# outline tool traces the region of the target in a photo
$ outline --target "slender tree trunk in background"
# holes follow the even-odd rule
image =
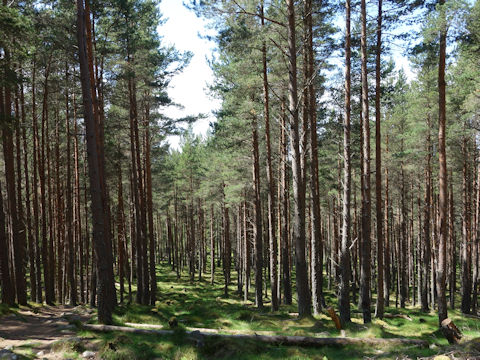
[[[230,229],[229,208],[224,205],[223,218],[224,229],[223,233],[224,237],[224,246],[223,257],[224,255],[223,263],[224,281],[225,279],[224,290],[224,295],[228,298],[228,287],[230,283],[231,267],[231,252]]]
[[[387,164],[385,164],[385,190],[384,221],[384,247],[383,251],[384,257],[384,283],[383,287],[384,291],[384,306],[390,306],[390,289],[391,283],[390,278],[390,258],[391,254],[390,249],[390,237],[389,214],[389,172]],[[386,138],[386,153],[388,156],[389,148],[389,137],[387,133]]]
[[[362,210],[361,214],[362,222],[361,252],[360,297],[360,307],[363,313],[363,319],[364,323],[371,323],[371,317],[370,307],[371,303],[370,293],[371,273],[371,211],[370,166],[370,135],[369,116],[368,93],[367,66],[367,36],[366,13],[366,0],[361,0],[361,62],[362,68],[361,72],[362,84],[362,112],[361,116],[363,137],[362,156],[362,162],[363,166],[362,171]]]
[[[188,259],[189,267],[190,281],[193,282],[195,277],[195,267],[196,263],[195,244],[196,240],[195,231],[195,225],[194,210],[193,197],[190,203],[187,207],[188,209],[187,232],[187,247]],[[193,194],[193,190],[192,181],[190,181],[191,185],[190,190],[190,194]]]
[[[447,35],[445,14],[446,10],[444,8],[445,0],[439,0],[440,9],[440,13],[442,24],[440,31],[439,65],[438,70],[439,119],[438,141],[439,157],[439,221],[438,244],[437,273],[436,271],[437,299],[439,324],[448,317],[447,313],[445,272],[446,266],[446,245],[448,237],[447,228],[448,200],[447,197],[447,171],[445,139],[446,131],[446,90],[445,71],[446,49],[446,35]]]
[[[300,137],[298,111],[297,77],[296,50],[296,45],[295,12],[293,0],[287,0],[288,36],[289,72],[289,102],[290,124],[290,142],[292,157],[293,188],[294,204],[293,227],[293,241],[295,245],[296,280],[297,288],[299,318],[311,315],[311,306],[310,291],[308,281],[307,265],[305,257],[305,190],[302,167],[301,168]]]
[[[351,0],[346,0],[345,4],[346,16],[345,45],[345,109],[343,128],[343,154],[344,164],[343,185],[342,234],[340,250],[340,279],[338,293],[338,297],[340,317],[342,324],[345,325],[351,321],[350,304],[350,280],[351,276],[350,253],[351,231],[351,151],[350,138],[351,100],[351,10]]]
[[[375,74],[376,72],[375,93],[375,114],[376,118],[375,129],[375,151],[376,157],[375,168],[376,200],[376,212],[377,252],[377,286],[376,317],[382,319],[384,312],[384,301],[385,297],[384,288],[384,244],[383,221],[382,183],[381,170],[381,103],[381,62],[382,40],[381,36],[382,32],[382,0],[378,0],[378,5],[377,28],[376,60]]]
[[[254,229],[255,277],[255,303],[258,308],[263,308],[263,297],[262,293],[263,283],[262,273],[263,267],[263,239],[262,222],[261,199],[260,179],[259,158],[258,132],[257,127],[257,122],[255,114],[252,114],[252,118],[251,122],[252,132],[253,179],[254,201],[254,208],[255,218]]]
[[[472,282],[473,280],[472,301],[472,313],[476,314],[478,309],[478,283],[480,279],[479,276],[479,262],[480,258],[479,253],[480,226],[478,223],[480,220],[480,163],[477,166],[477,182],[475,210],[475,222],[476,226],[474,227],[475,231],[474,237],[474,241],[472,245],[473,258],[472,263],[473,271],[473,275]]]
[[[0,248],[5,249],[0,252],[0,259],[1,281],[1,302],[11,306],[15,304],[15,291],[12,280],[10,276],[10,272],[9,267],[10,267],[9,260],[8,251],[5,250],[9,248],[8,247],[8,240],[6,232],[5,233],[6,218],[5,214],[3,210],[3,198],[1,188],[1,182],[0,185]],[[0,88],[0,98],[3,99],[3,93]],[[4,109],[0,109],[0,111]]]
[[[401,165],[401,219],[400,226],[401,228],[399,240],[399,250],[398,254],[399,258],[399,263],[400,267],[397,272],[399,277],[400,289],[400,307],[405,308],[408,295],[408,282],[407,261],[408,263],[407,254],[407,217],[408,217],[406,201],[407,191],[405,184],[404,165],[402,160]],[[404,151],[403,141],[402,139],[401,151]]]
[[[461,280],[461,312],[465,314],[470,314],[471,304],[472,278],[471,277],[471,230],[471,217],[470,200],[469,183],[470,183],[468,155],[468,144],[467,137],[464,136],[462,145],[463,159],[463,184],[462,188],[463,196],[463,210],[462,233],[461,262],[462,277]]]
[[[33,197],[33,225],[34,231],[35,253],[36,276],[35,283],[36,281],[37,292],[36,303],[43,303],[41,277],[42,273],[41,268],[41,254],[40,245],[39,222],[39,212],[38,189],[38,160],[39,154],[38,129],[36,109],[36,69],[35,54],[34,56],[32,67],[32,130],[33,146],[32,155],[33,165],[32,163],[33,177],[32,189]]]
[[[79,257],[80,298],[80,301],[83,305],[88,297],[86,293],[85,275],[84,270],[87,266],[87,275],[88,273],[88,255],[88,251],[82,235],[82,225],[81,202],[80,174],[79,159],[79,148],[77,116],[75,93],[73,95],[73,109],[74,131],[74,150],[75,186],[74,190],[75,200],[75,221],[77,241],[79,242],[79,248],[80,252]]]
[[[427,114],[427,153],[425,175],[425,187],[424,210],[423,236],[424,244],[422,245],[423,257],[423,263],[422,270],[423,274],[422,278],[423,282],[421,285],[421,296],[420,298],[421,308],[423,312],[429,312],[428,291],[428,286],[431,251],[431,232],[430,228],[431,210],[431,151],[430,120],[430,116]]]
[[[450,252],[449,256],[451,261],[450,267],[449,286],[450,293],[449,296],[450,300],[450,304],[451,310],[455,308],[456,279],[456,244],[455,221],[455,215],[453,195],[453,175],[451,171],[451,176],[449,198],[449,226]]]
[[[289,231],[289,220],[288,187],[287,179],[288,175],[287,156],[287,133],[286,110],[285,100],[282,100],[281,105],[281,124],[280,147],[281,160],[279,198],[280,206],[280,211],[279,222],[281,222],[280,234],[281,246],[282,280],[284,294],[283,301],[285,305],[292,305],[292,291],[290,271],[290,254]]]
[[[2,130],[2,136],[5,170],[5,177],[8,203],[7,212],[11,228],[13,244],[13,249],[14,287],[17,302],[22,305],[27,305],[26,282],[24,265],[25,251],[25,242],[20,233],[21,227],[19,221],[17,210],[17,196],[15,188],[14,146],[13,145],[13,130],[14,126],[12,114],[12,104],[11,91],[7,83],[2,91],[0,98],[1,105],[0,114],[4,122]],[[3,77],[10,71],[10,57],[8,49],[4,49],[5,55]]]
[[[244,296],[244,302],[248,301],[248,297],[250,285],[250,276],[251,252],[250,239],[247,224],[247,203],[245,199],[246,195],[244,192],[243,211],[243,232],[244,254],[245,252],[244,261],[244,277],[245,281]]]
[[[103,207],[102,194],[102,190],[99,167],[96,131],[96,125],[93,113],[93,106],[91,94],[91,87],[87,56],[85,34],[85,18],[83,0],[77,0],[77,37],[79,52],[81,81],[85,119],[89,174],[90,183],[91,205],[93,228],[93,242],[96,256],[95,257],[98,274],[98,318],[100,322],[108,324],[112,322],[112,313],[114,304],[111,300],[113,296],[107,292],[111,290],[111,284],[107,283],[113,279],[113,265],[107,253],[111,251],[105,238],[105,219],[105,210]]]
[[[42,106],[41,142],[39,153],[38,169],[40,184],[40,197],[41,207],[42,229],[42,241],[41,248],[43,269],[43,273],[45,288],[45,300],[48,305],[53,305],[54,301],[54,287],[51,282],[50,269],[50,263],[54,261],[49,257],[48,244],[49,246],[48,231],[48,211],[46,198],[47,194],[45,177],[46,173],[45,162],[45,140],[46,136],[45,131],[45,123],[49,120],[47,119],[48,113],[47,107],[48,89],[48,79],[50,71],[51,57],[50,58],[45,73],[43,101]]]
[[[55,230],[54,205],[54,194],[52,188],[52,181],[54,178],[54,174],[52,170],[52,166],[51,145],[52,145],[50,127],[48,98],[45,98],[46,101],[45,106],[45,118],[46,164],[47,190],[48,226],[49,234],[48,247],[49,269],[49,281],[51,285],[51,293],[52,303],[54,303],[56,298],[55,279],[55,263],[56,259],[55,254],[55,247],[56,239]]]
[[[20,98],[18,87],[16,87],[15,94],[15,114],[16,118],[15,123],[15,139],[16,161],[16,175],[17,179],[16,184],[17,187],[16,192],[18,207],[18,216],[19,236],[20,244],[23,244],[23,254],[22,265],[25,277],[26,254],[27,246],[27,231],[29,230],[25,225],[25,219],[23,207],[22,194],[22,175],[21,170],[22,166],[21,157],[21,146],[20,139],[21,135],[20,128],[20,123],[23,116],[23,103],[22,106],[22,115],[20,114],[19,101],[19,96]],[[27,291],[26,286],[27,286],[25,278],[25,297],[24,301],[26,302]]]
[[[131,240],[135,243],[136,257],[136,269],[135,273],[137,278],[137,285],[136,302],[142,304],[144,300],[143,297],[144,296],[143,292],[144,286],[143,282],[142,259],[143,252],[142,249],[142,236],[143,238],[142,229],[140,203],[141,203],[140,196],[138,189],[139,180],[137,168],[137,162],[136,158],[138,142],[135,141],[135,134],[136,108],[135,104],[136,100],[132,79],[129,79],[128,84],[130,108],[130,151],[132,170],[132,189],[134,201],[135,237]]]
[[[275,201],[275,187],[273,175],[272,160],[270,137],[270,129],[269,96],[268,87],[267,64],[267,53],[265,41],[262,44],[263,83],[264,108],[265,130],[266,151],[267,161],[267,170],[268,196],[268,233],[269,245],[270,273],[271,301],[272,311],[277,311],[279,307],[278,292],[278,271],[277,267],[278,263],[278,245],[276,236]],[[261,23],[263,28],[265,23],[263,2],[262,0],[261,9]]]
[[[37,275],[35,263],[35,248],[37,240],[33,233],[32,228],[31,219],[30,186],[28,160],[28,148],[26,136],[26,129],[27,125],[26,121],[25,104],[23,83],[21,84],[20,91],[21,117],[21,135],[17,134],[22,138],[24,161],[23,163],[25,176],[25,196],[26,218],[26,230],[28,234],[28,246],[30,273],[31,299],[32,301],[36,301],[38,296],[37,293]],[[20,148],[20,143],[18,140],[17,144],[17,148]]]
[[[118,168],[118,195],[117,218],[117,238],[118,256],[119,254],[118,263],[118,269],[120,289],[120,302],[123,303],[124,297],[124,288],[125,266],[125,256],[126,258],[125,249],[125,225],[124,227],[125,220],[123,198],[122,170],[120,162],[119,161]]]
[[[212,202],[211,206],[210,227],[210,255],[211,261],[210,265],[211,281],[211,285],[214,285],[215,262],[215,246],[214,225],[214,206]]]
[[[157,287],[155,261],[155,237],[153,225],[153,201],[152,186],[151,163],[150,156],[151,158],[150,131],[150,105],[147,103],[145,111],[145,144],[146,142],[145,150],[146,184],[147,216],[148,221],[149,253],[149,272],[151,289],[150,290],[150,305],[155,305]]]
[[[71,149],[70,130],[69,107],[69,102],[68,91],[67,89],[66,98],[66,126],[67,148],[67,158],[66,197],[66,234],[68,257],[68,265],[67,269],[69,288],[69,301],[72,306],[76,306],[77,302],[77,287],[74,274],[74,256],[75,254],[73,234],[73,227],[72,223],[73,215],[72,195],[71,186],[71,170],[70,159]],[[67,67],[66,81],[68,81],[68,69]]]
[[[315,80],[315,64],[313,41],[312,0],[305,0],[305,17],[304,21],[305,31],[305,57],[306,63],[305,70],[305,78],[307,89],[307,97],[305,100],[305,104],[308,109],[308,121],[310,128],[310,189],[312,198],[311,209],[311,256],[312,302],[314,314],[319,314],[324,303],[323,294],[323,248],[321,230],[320,205],[319,188],[318,163],[316,100],[316,93],[314,84]]]
[[[51,228],[51,237],[54,232],[55,243],[54,246],[57,250],[56,259],[56,297],[61,304],[64,305],[68,286],[68,275],[67,271],[68,263],[68,245],[64,236],[66,232],[64,219],[66,211],[64,198],[66,198],[64,191],[66,184],[60,183],[60,153],[59,110],[56,106],[55,113],[55,143],[54,147],[55,157],[53,162],[55,171],[48,175],[54,177],[54,187],[56,198],[52,199],[54,197],[51,191],[51,187],[49,184],[50,202],[49,204]],[[51,270],[55,273],[55,269]]]

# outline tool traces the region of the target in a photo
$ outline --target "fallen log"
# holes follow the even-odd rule
[[[251,334],[223,334],[207,332],[201,332],[197,330],[193,331],[186,330],[185,334],[191,336],[209,338],[219,338],[237,340],[252,340],[275,345],[302,346],[334,346],[357,345],[369,345],[373,346],[384,345],[409,345],[423,347],[428,347],[428,341],[405,338],[360,338],[338,337],[321,337],[291,336],[277,335],[273,336],[269,335]],[[138,334],[174,335],[174,330],[151,329],[143,329],[121,326],[104,325],[86,324],[82,324],[81,327],[86,330],[101,332],[106,332],[115,331]]]
[[[274,332],[270,331],[265,331],[243,330],[221,329],[204,328],[192,327],[185,327],[186,330],[191,331],[195,331],[212,333],[216,334],[221,333],[240,334],[244,333],[245,334],[253,334],[270,335],[274,335]],[[163,326],[164,325],[150,324],[132,323],[126,322],[125,325],[132,327],[138,328],[155,329],[168,329]]]

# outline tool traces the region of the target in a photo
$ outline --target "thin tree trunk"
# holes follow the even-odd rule
[[[278,247],[276,235],[275,202],[275,186],[273,177],[273,173],[270,134],[270,117],[267,66],[267,52],[265,40],[262,44],[263,83],[264,111],[267,166],[268,200],[268,229],[270,269],[270,283],[272,300],[271,301],[272,311],[277,311],[279,307],[278,294],[277,290],[278,272],[277,268],[278,260]],[[261,16],[261,22],[263,28],[265,23],[263,0],[260,8]]]
[[[384,300],[385,296],[384,291],[384,249],[383,216],[381,162],[381,102],[381,74],[382,26],[382,0],[378,0],[377,32],[376,59],[375,106],[375,112],[376,118],[375,131],[376,135],[375,138],[376,144],[375,148],[376,158],[375,166],[376,200],[376,210],[377,254],[377,286],[376,317],[382,319],[384,312]]]
[[[446,89],[445,72],[446,50],[446,35],[447,35],[445,15],[446,9],[444,9],[445,0],[439,0],[441,21],[442,25],[440,31],[439,65],[438,72],[439,116],[438,144],[439,150],[439,221],[438,244],[437,272],[436,274],[437,296],[438,312],[439,324],[448,317],[447,313],[445,272],[446,266],[446,245],[448,237],[447,218],[448,213],[447,182],[447,166],[445,141],[446,129]]]
[[[340,318],[343,326],[351,321],[350,304],[350,280],[351,276],[350,253],[351,231],[351,149],[350,137],[351,103],[351,12],[351,0],[346,0],[345,4],[346,16],[345,49],[345,111],[343,129],[343,152],[344,164],[343,185],[342,234],[340,250],[340,280],[338,293],[339,295],[339,306]]]
[[[290,142],[292,157],[293,189],[294,204],[293,227],[293,241],[295,245],[295,256],[297,284],[298,306],[299,317],[303,317],[311,315],[311,306],[310,291],[308,282],[307,265],[305,257],[305,188],[301,163],[302,155],[300,151],[300,137],[298,113],[296,46],[295,12],[293,0],[287,0],[288,36],[289,72],[289,102],[290,124]]]
[[[471,304],[472,278],[471,277],[471,241],[470,222],[471,218],[470,201],[469,185],[470,181],[468,165],[468,144],[467,137],[464,136],[462,145],[463,159],[463,184],[462,188],[463,196],[463,209],[462,236],[463,240],[461,250],[461,268],[462,272],[461,283],[461,312],[465,314],[470,314]]]
[[[369,116],[368,93],[367,66],[367,36],[366,13],[366,0],[361,0],[361,62],[362,68],[361,72],[362,84],[362,111],[361,115],[363,139],[362,154],[362,162],[363,166],[362,171],[362,211],[361,215],[362,221],[361,253],[360,296],[360,307],[363,314],[364,323],[371,323],[371,313],[370,309],[371,301],[370,295],[371,273],[371,211],[370,166],[370,135]]]

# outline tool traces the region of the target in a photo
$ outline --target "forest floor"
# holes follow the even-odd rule
[[[71,355],[75,358],[77,350],[81,349],[73,343],[79,344],[84,341],[76,336],[77,326],[72,323],[77,322],[87,322],[92,317],[93,311],[83,307],[55,306],[48,306],[30,305],[32,306],[8,309],[2,308],[0,314],[3,312],[9,312],[0,318],[0,349],[6,349],[8,354],[8,350],[12,350],[17,355],[21,358],[62,359]]]
[[[91,309],[83,307],[43,307],[30,310],[17,310],[15,315],[0,318],[0,349],[12,344],[14,352],[26,359],[45,358],[50,359],[81,358],[86,349],[94,352],[96,358],[109,359],[167,359],[184,360],[207,359],[343,359],[436,359],[480,359],[480,318],[462,316],[458,310],[449,310],[449,315],[465,336],[459,346],[449,346],[439,330],[436,312],[423,313],[417,308],[398,309],[394,307],[387,307],[386,313],[395,317],[373,320],[372,324],[363,325],[360,312],[352,311],[352,322],[345,331],[346,337],[365,338],[409,338],[428,341],[429,347],[389,345],[376,346],[366,345],[351,345],[339,347],[305,347],[269,345],[255,341],[214,338],[206,338],[199,344],[198,340],[187,334],[184,330],[207,329],[217,329],[218,333],[288,335],[323,337],[337,337],[341,335],[328,315],[322,314],[313,318],[297,320],[296,305],[282,306],[279,312],[270,312],[267,301],[263,311],[257,310],[252,302],[243,302],[243,295],[238,295],[236,285],[229,286],[229,297],[224,297],[223,279],[218,271],[215,284],[211,286],[209,274],[200,281],[190,282],[185,275],[180,279],[165,265],[161,265],[158,272],[158,299],[155,306],[143,306],[132,304],[119,305],[114,315],[114,325],[131,326],[138,324],[151,324],[158,328],[169,329],[169,321],[175,318],[179,325],[172,335],[136,334],[116,332],[100,333],[79,329],[75,335],[73,327],[78,321],[95,323],[95,314],[90,318]],[[336,300],[331,292],[326,292],[326,303],[335,306]],[[38,351],[43,351],[45,355],[38,356]],[[250,297],[254,296],[252,287]]]

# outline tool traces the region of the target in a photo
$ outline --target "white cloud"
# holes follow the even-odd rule
[[[206,21],[197,17],[194,12],[184,7],[181,0],[161,0],[160,9],[163,16],[167,21],[157,29],[165,45],[172,45],[180,51],[191,51],[193,56],[189,65],[183,72],[172,79],[168,93],[174,102],[183,105],[183,109],[169,107],[164,110],[165,115],[174,118],[202,113],[208,115],[207,119],[197,121],[193,126],[194,133],[205,134],[208,129],[209,122],[215,121],[211,111],[220,107],[219,101],[209,96],[207,86],[213,82],[213,74],[206,59],[214,52],[214,44],[204,38],[200,38],[199,34],[211,34],[212,30],[207,29]],[[178,148],[179,138],[172,135],[169,139],[171,146]]]

